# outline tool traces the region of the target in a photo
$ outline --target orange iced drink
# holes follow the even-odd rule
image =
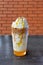
[[[19,19],[18,17],[16,21],[12,23],[12,35],[13,47],[13,51],[14,55],[18,56],[22,56],[26,55],[27,45],[28,32],[28,25],[26,19],[23,17],[19,17]]]

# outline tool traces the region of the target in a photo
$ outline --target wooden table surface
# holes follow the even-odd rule
[[[26,56],[22,57],[17,57],[13,55],[13,50],[12,39],[11,35],[0,35],[0,65],[43,65],[43,36],[29,36],[28,38],[28,42],[27,49],[28,51]]]

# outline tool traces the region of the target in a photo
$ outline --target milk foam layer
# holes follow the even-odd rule
[[[28,24],[26,19],[23,17],[19,17],[12,23],[12,27],[15,28],[28,28]]]

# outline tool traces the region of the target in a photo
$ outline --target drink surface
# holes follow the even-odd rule
[[[26,54],[27,44],[28,32],[27,33],[28,25],[27,21],[24,17],[21,17],[17,18],[15,22],[12,23],[12,34],[13,46],[14,54],[18,56],[22,56]]]

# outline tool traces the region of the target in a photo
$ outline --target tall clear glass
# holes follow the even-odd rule
[[[12,27],[12,35],[13,47],[13,51],[14,55],[18,56],[22,56],[26,55],[27,46],[28,34],[28,29],[26,28],[21,29],[15,28]]]

